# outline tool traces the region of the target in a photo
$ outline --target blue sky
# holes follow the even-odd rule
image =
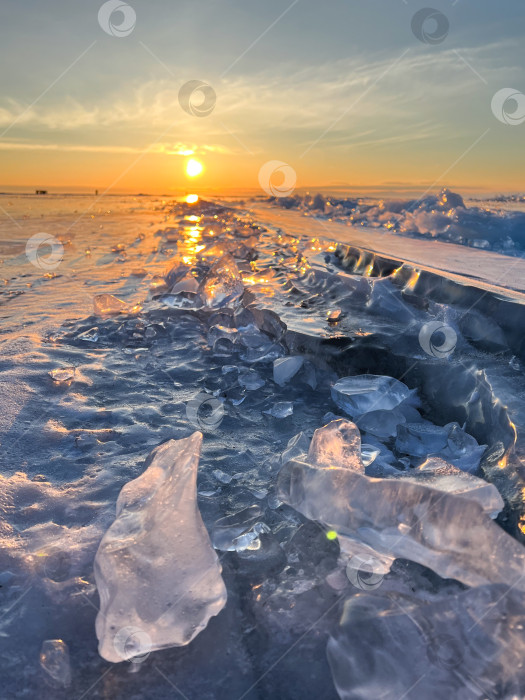
[[[235,0],[131,0],[137,23],[128,37],[112,37],[102,31],[97,18],[101,2],[47,2],[4,0],[0,8],[1,55],[0,140],[1,185],[50,184],[108,185],[149,146],[151,151],[119,181],[118,188],[165,190],[181,185],[181,160],[190,149],[207,164],[208,187],[256,185],[258,168],[269,159],[285,160],[296,169],[299,185],[369,185],[389,183],[432,184],[459,159],[441,184],[473,184],[497,190],[524,190],[522,163],[525,125],[510,127],[497,121],[489,108],[494,93],[508,86],[525,93],[525,3],[521,0],[484,0],[430,1],[432,7],[446,15],[451,30],[437,46],[420,42],[411,31],[411,18],[425,3],[408,0],[331,0],[327,2],[270,0],[264,3]],[[211,116],[197,120],[181,111],[177,98],[180,85],[197,78],[212,85],[218,97]]]

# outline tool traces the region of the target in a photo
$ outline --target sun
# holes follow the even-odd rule
[[[186,173],[188,177],[197,177],[203,172],[204,168],[203,164],[197,160],[192,158],[187,161],[186,166]]]

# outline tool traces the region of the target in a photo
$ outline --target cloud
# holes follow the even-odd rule
[[[449,138],[472,132],[475,121],[484,118],[471,106],[472,98],[485,99],[486,87],[475,73],[498,88],[517,77],[517,70],[508,70],[500,54],[510,47],[494,44],[458,52],[475,70],[471,70],[454,49],[429,52],[428,47],[414,47],[392,68],[399,56],[386,53],[372,61],[357,57],[298,68],[292,63],[250,75],[227,79],[213,86],[217,94],[217,106],[209,117],[199,119],[183,113],[178,102],[179,85],[169,78],[149,79],[140,84],[137,78],[121,84],[118,91],[99,95],[87,94],[84,100],[48,95],[25,113],[26,106],[11,99],[4,99],[0,107],[0,131],[18,120],[10,133],[11,141],[0,140],[0,150],[20,149],[59,150],[81,152],[138,153],[153,143],[152,152],[179,155],[211,152],[226,155],[237,155],[246,151],[258,153],[285,148],[301,151],[327,131],[317,146],[326,150],[389,145],[425,139]],[[154,143],[166,129],[166,139]],[[174,133],[177,140],[172,144],[168,140]],[[490,106],[485,117],[490,120]]]

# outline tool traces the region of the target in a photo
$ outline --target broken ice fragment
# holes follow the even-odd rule
[[[239,298],[243,293],[244,289],[241,275],[235,261],[231,255],[227,254],[221,257],[211,268],[202,282],[199,287],[199,292],[205,305],[209,307],[221,307]]]
[[[273,363],[273,379],[278,385],[283,386],[292,378],[294,377],[301,368],[303,364],[303,358],[300,356],[291,356],[275,359]]]
[[[300,432],[289,440],[286,448],[281,455],[281,464],[285,464],[288,461],[301,455],[306,455],[308,451],[310,443],[310,440],[304,432]]]
[[[369,466],[376,458],[380,454],[380,450],[376,446],[367,444],[361,444],[361,461],[364,467]]]
[[[417,423],[408,423],[404,425],[398,425],[395,446],[398,451],[413,456],[417,456],[421,457],[430,454],[438,452],[447,445],[448,435],[448,429],[433,424],[428,422],[421,422]]]
[[[239,372],[238,380],[240,385],[244,387],[249,391],[253,391],[263,387],[265,383],[264,380],[256,370],[250,369]]]
[[[326,468],[339,467],[364,472],[364,468],[360,458],[361,444],[360,434],[358,428],[352,422],[342,419],[331,421],[328,425],[315,431],[308,451],[307,460],[310,464],[315,464]]]
[[[479,503],[483,509],[491,518],[495,518],[504,507],[504,502],[496,487],[482,479],[465,472],[437,457],[432,456],[416,469],[400,475],[401,478],[427,485],[439,490],[464,496]]]
[[[384,700],[415,699],[440,700],[445,697],[478,700],[486,698],[522,698],[525,685],[525,674],[522,660],[525,647],[525,610],[520,592],[502,584],[479,587],[429,602],[394,593],[386,595],[360,593],[346,601],[340,625],[328,641],[327,652],[334,683],[340,698],[356,700],[368,700],[379,697]]]
[[[101,604],[96,624],[100,655],[108,661],[118,662],[135,655],[136,650],[124,651],[116,642],[117,631],[131,627],[138,629],[151,640],[151,650],[188,644],[226,604],[226,590],[221,574],[221,568],[198,509],[196,499],[196,481],[202,434],[197,431],[187,438],[169,441],[154,449],[147,461],[147,468],[142,475],[124,486],[118,498],[116,518],[102,539],[95,558],[94,572]]]
[[[414,394],[406,385],[392,377],[377,375],[359,375],[341,378],[331,389],[332,398],[339,408],[346,412],[350,417],[355,418],[371,411],[378,410],[389,410],[394,408]]]
[[[469,586],[503,582],[525,589],[525,549],[490,519],[484,509],[491,511],[501,503],[496,494],[473,477],[462,474],[449,465],[444,473],[423,475],[420,483],[416,476],[393,478],[372,478],[352,469],[310,464],[304,461],[292,460],[285,465],[279,475],[279,495],[284,501],[310,519],[318,521],[337,533],[341,544],[347,537],[373,549],[378,557],[405,558],[430,568],[444,578],[454,578]]]
[[[289,416],[293,414],[293,402],[277,402],[271,409],[265,410],[264,409],[263,413],[271,416],[277,418],[284,418]]]
[[[54,381],[59,382],[63,382],[68,381],[74,377],[75,371],[75,367],[70,367],[68,368],[58,368],[50,371],[49,375]]]
[[[212,347],[216,344],[219,339],[226,339],[232,344],[234,343],[237,335],[237,328],[230,328],[220,325],[213,325],[209,330],[207,336],[207,340],[208,344]]]
[[[116,315],[123,313],[129,313],[138,309],[136,307],[132,307],[127,303],[110,294],[102,294],[94,296],[94,311],[95,315],[103,316]]]
[[[229,484],[232,480],[232,476],[219,469],[215,469],[212,473],[215,478],[219,481],[224,484]]]
[[[40,662],[41,666],[55,683],[59,686],[64,687],[68,687],[71,683],[71,672],[69,652],[67,645],[60,639],[46,640],[42,643],[40,654]]]
[[[234,551],[244,544],[237,541],[241,536],[253,531],[254,526],[261,521],[263,513],[259,506],[253,505],[238,512],[230,516],[223,517],[216,521],[211,534],[212,544],[216,549],[224,551]],[[246,547],[256,537],[258,533],[254,533],[252,540],[247,541]]]
[[[92,342],[94,343],[98,341],[99,337],[99,327],[94,327],[81,333],[76,338],[85,342]]]
[[[461,429],[458,423],[452,423],[445,426],[449,431],[448,435],[447,446],[439,453],[446,461],[450,462],[462,470],[469,472],[473,472],[477,471],[482,457],[487,448],[487,445],[478,445],[476,439]]]
[[[197,281],[194,276],[189,273],[186,275],[174,285],[170,291],[171,294],[179,294],[183,292],[187,292],[196,293],[198,292],[199,285]]]
[[[379,438],[387,438],[396,435],[399,424],[404,423],[406,419],[400,410],[398,408],[390,410],[376,410],[365,413],[356,419],[356,423],[361,431],[366,432]]]

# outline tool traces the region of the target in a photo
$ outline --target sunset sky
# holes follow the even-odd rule
[[[258,171],[267,160],[285,161],[295,169],[298,187],[398,188],[404,185],[425,188],[433,184],[501,191],[525,191],[524,166],[525,124],[510,126],[497,121],[491,109],[492,96],[505,87],[525,92],[525,3],[521,0],[432,0],[432,6],[446,15],[451,26],[447,37],[435,46],[418,40],[411,29],[412,16],[427,4],[414,0],[265,0],[129,0],[136,14],[136,25],[127,36],[112,36],[102,30],[97,17],[102,2],[62,0],[5,0],[1,5],[0,187],[109,189],[116,191],[166,193],[189,189],[185,163],[191,157],[204,164],[204,171],[194,179],[194,189],[214,191],[258,187]],[[202,80],[214,88],[217,103],[209,116],[196,118],[182,109],[177,96],[182,85],[191,80]]]

